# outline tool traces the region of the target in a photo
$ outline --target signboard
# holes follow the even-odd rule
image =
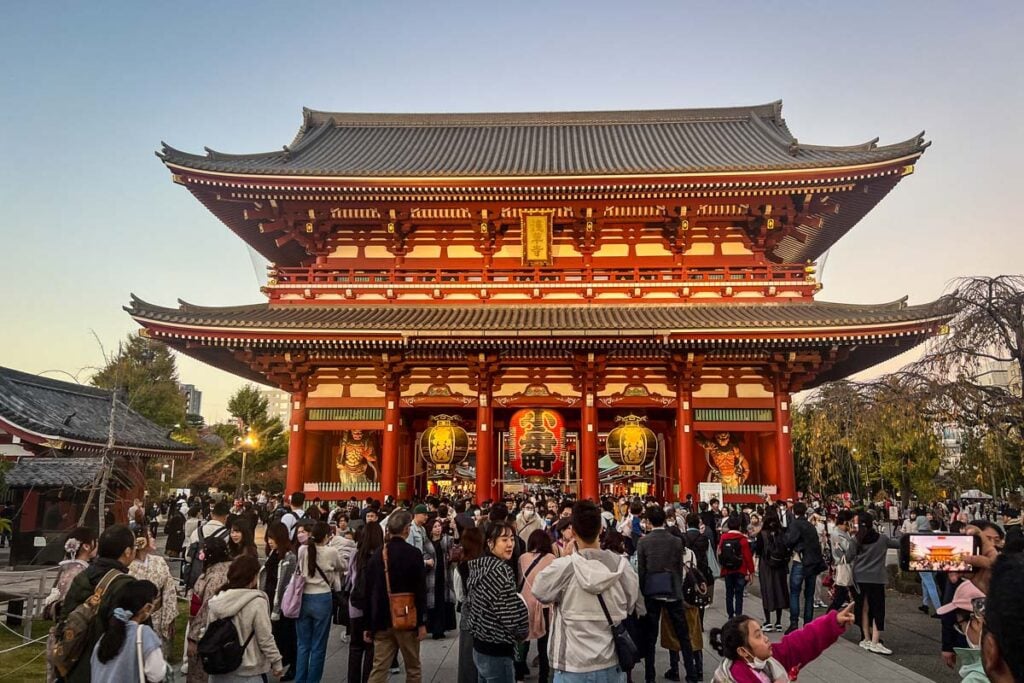
[[[777,485],[763,485],[762,488],[762,495],[771,496],[776,496],[778,493],[778,489]]]
[[[525,210],[520,214],[523,246],[523,266],[547,266],[552,264],[552,238],[553,210]]]
[[[716,498],[721,502],[723,498],[723,485],[719,482],[700,482],[698,485],[698,498],[700,502],[709,502],[712,498]]]

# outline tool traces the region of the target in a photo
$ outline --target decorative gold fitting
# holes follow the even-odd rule
[[[488,230],[488,226],[486,221],[484,221],[480,223],[480,232],[485,234]]]
[[[305,226],[305,231],[308,233],[312,233],[314,229],[314,224],[311,222],[307,222]]]
[[[588,232],[592,232],[593,230],[593,221],[588,220],[587,222],[586,220],[586,231]]]
[[[387,232],[390,233],[394,233],[395,231],[395,226],[394,222],[389,222],[387,225]]]
[[[688,219],[682,219],[680,222],[679,226],[679,230],[682,231],[687,231],[689,228],[689,223]]]
[[[903,165],[901,172],[901,177],[909,175],[914,173],[915,166],[911,164],[912,165]]]
[[[769,230],[774,230],[776,226],[776,223],[774,218],[767,218],[766,221],[766,229]]]

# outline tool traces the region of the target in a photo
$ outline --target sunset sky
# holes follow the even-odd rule
[[[934,300],[960,275],[1022,272],[1022,213],[1014,203],[1022,178],[1024,70],[1019,37],[1024,34],[1024,3],[904,2],[453,2],[245,2],[4,3],[0,16],[0,246],[4,267],[0,294],[0,365],[36,373],[56,369],[86,378],[104,360],[98,339],[108,353],[137,327],[122,309],[132,292],[155,304],[225,305],[261,302],[256,264],[241,241],[178,185],[153,153],[163,140],[182,150],[245,153],[274,150],[291,141],[301,122],[301,107],[352,112],[454,112],[673,108],[756,104],[782,99],[787,123],[801,143],[852,144],[879,137],[884,145],[925,132],[932,145],[911,175],[830,252],[822,270],[823,300],[876,304],[909,295],[911,304]],[[203,413],[209,422],[225,419],[227,398],[243,381],[182,356],[180,378],[204,391]]]

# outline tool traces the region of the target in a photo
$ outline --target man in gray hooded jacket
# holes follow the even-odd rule
[[[592,502],[580,501],[573,508],[571,523],[579,552],[555,560],[537,576],[533,583],[533,593],[539,602],[553,605],[548,642],[550,666],[569,680],[586,678],[590,683],[622,683],[626,675],[618,667],[611,630],[597,596],[602,596],[613,623],[617,623],[644,606],[639,599],[639,584],[637,575],[625,558],[610,551],[600,549],[598,538],[602,527],[601,510]]]

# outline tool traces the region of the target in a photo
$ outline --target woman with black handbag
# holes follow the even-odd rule
[[[357,534],[357,550],[351,557],[346,576],[346,586],[348,590],[348,610],[350,631],[347,680],[352,683],[367,683],[373,667],[374,649],[373,641],[367,642],[362,635],[367,629],[367,625],[365,611],[368,607],[368,597],[366,593],[366,570],[370,557],[384,545],[383,531],[378,523],[373,523],[362,526]]]

